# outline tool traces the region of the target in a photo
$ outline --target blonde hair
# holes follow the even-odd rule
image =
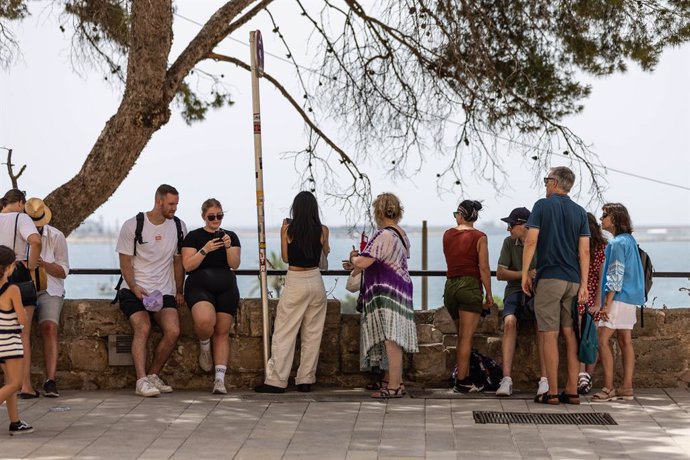
[[[374,219],[378,224],[387,218],[393,220],[397,223],[402,219],[404,210],[397,196],[391,193],[382,193],[377,196],[372,205],[374,213]]]

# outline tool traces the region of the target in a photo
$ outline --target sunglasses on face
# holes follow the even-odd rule
[[[215,221],[217,218],[219,221],[223,219],[224,215],[223,213],[220,213],[216,214],[210,214],[205,217],[210,221]]]
[[[460,212],[456,211],[452,213],[454,218],[458,218],[456,217],[460,214],[458,213]]]
[[[545,177],[543,178],[544,184],[544,185],[548,185],[548,182],[552,180],[555,180],[555,178],[549,177]]]
[[[601,219],[603,219],[609,216],[609,214],[605,212],[603,213],[602,214]]]

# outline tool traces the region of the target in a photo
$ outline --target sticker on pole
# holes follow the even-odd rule
[[[257,72],[259,76],[263,76],[264,66],[264,53],[262,36],[260,31],[256,29],[255,33],[256,47],[256,56]]]

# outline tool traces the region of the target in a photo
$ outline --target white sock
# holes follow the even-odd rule
[[[225,376],[227,368],[227,366],[221,365],[216,365],[215,368],[215,380],[219,380],[225,381]]]
[[[199,340],[201,349],[205,351],[209,351],[211,346],[210,343],[211,343],[210,338],[205,340]]]

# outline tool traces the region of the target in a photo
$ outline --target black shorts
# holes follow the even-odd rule
[[[235,316],[238,308],[239,298],[236,276],[232,270],[220,268],[207,268],[195,271],[188,276],[185,282],[184,289],[184,295],[187,306],[192,309],[195,304],[202,301],[210,302],[214,306],[217,313],[225,313]]]
[[[128,319],[133,314],[142,311],[148,311],[144,306],[142,301],[136,297],[136,295],[130,290],[126,288],[119,289],[118,297],[119,307]],[[177,304],[175,296],[169,295],[163,295],[163,308],[177,308]]]

